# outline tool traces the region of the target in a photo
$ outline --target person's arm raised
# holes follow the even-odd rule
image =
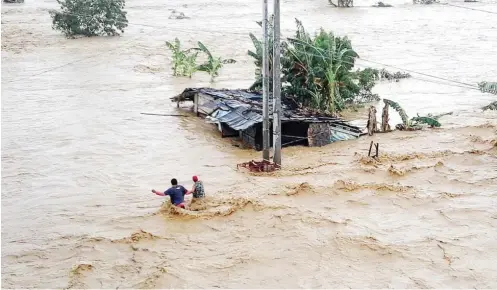
[[[157,195],[162,196],[166,196],[166,193],[164,192],[160,192],[155,190],[155,189],[151,189],[153,190],[151,191]]]

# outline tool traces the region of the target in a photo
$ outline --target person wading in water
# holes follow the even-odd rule
[[[193,176],[192,179],[194,183],[194,184],[192,188],[187,194],[193,194],[193,198],[197,199],[201,199],[205,197],[204,187],[202,181],[199,180],[197,176]]]
[[[182,185],[178,185],[177,179],[173,178],[172,180],[171,178],[171,183],[172,187],[171,187],[164,192],[160,192],[155,190],[156,189],[152,189],[152,192],[160,196],[170,196],[171,202],[173,204],[176,206],[184,209],[185,207],[184,200],[184,196],[187,194],[192,193],[188,191]]]

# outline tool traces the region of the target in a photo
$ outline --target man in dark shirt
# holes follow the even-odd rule
[[[184,195],[189,193],[182,185],[178,185],[177,181],[174,177],[171,181],[172,187],[171,187],[164,192],[160,192],[153,189],[152,192],[160,196],[165,196],[169,195],[171,200],[171,203],[178,207],[185,208],[184,201]]]

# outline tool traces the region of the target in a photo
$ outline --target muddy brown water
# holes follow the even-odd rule
[[[257,33],[261,1],[127,1],[130,25],[122,37],[67,40],[51,29],[47,10],[56,7],[55,1],[28,1],[20,5],[2,3],[2,286],[8,288],[197,288],[201,287],[244,288],[497,288],[497,176],[497,114],[478,110],[496,97],[421,76],[396,83],[383,83],[374,88],[381,96],[401,102],[409,115],[454,111],[454,115],[441,118],[442,129],[382,134],[318,148],[295,147],[283,149],[283,171],[266,175],[252,175],[235,169],[237,163],[259,158],[259,153],[233,147],[229,140],[219,138],[216,129],[196,118],[145,116],[139,112],[174,113],[177,108],[167,100],[187,87],[208,86],[209,77],[199,74],[190,79],[172,78],[164,41],[178,37],[188,46],[201,39],[214,53],[239,60],[237,64],[225,66],[215,86],[231,88],[249,87],[255,70],[245,51],[252,48],[247,32]],[[384,9],[367,7],[374,2],[356,1],[357,8],[340,10],[329,7],[326,1],[282,1],[282,35],[289,36],[297,16],[311,32],[321,26],[349,36],[362,58],[469,83],[497,79],[497,27],[494,14],[441,5],[414,6],[407,2],[390,1],[396,7]],[[173,176],[189,188],[194,173],[204,181],[209,199],[194,213],[160,206],[164,199],[150,193],[150,188],[165,189]],[[456,1],[449,3],[497,12],[496,2],[465,3]],[[380,142],[380,160],[365,158],[371,140]],[[185,13],[190,19],[168,20],[171,8]],[[361,111],[348,116],[364,123],[365,112]],[[392,126],[400,119],[392,112]],[[362,59],[360,66],[371,65]]]

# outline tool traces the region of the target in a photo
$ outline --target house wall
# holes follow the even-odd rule
[[[255,150],[260,151],[262,150],[262,124],[260,123],[252,126],[246,129],[241,131],[240,134],[241,139],[244,145]]]
[[[332,141],[331,142],[332,133],[330,125],[327,123],[311,123],[308,127],[308,133],[307,131],[308,139],[308,145],[311,147],[318,147],[327,145],[331,143]]]
[[[194,107],[196,107],[196,111],[195,111],[197,115],[208,115],[210,114],[215,110],[211,108],[204,105],[215,100],[214,97],[205,94],[199,93],[197,93],[194,97]]]

